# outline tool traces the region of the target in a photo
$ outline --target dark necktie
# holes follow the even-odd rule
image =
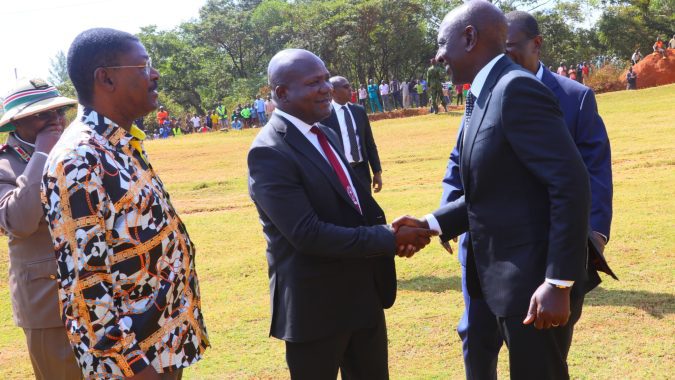
[[[462,145],[464,146],[466,142],[466,138],[468,134],[466,129],[468,129],[476,98],[473,95],[471,91],[468,91],[466,100],[465,105],[465,111],[463,129],[463,138]]]
[[[362,213],[356,194],[349,182],[347,175],[340,164],[338,159],[333,152],[324,133],[316,126],[312,126],[310,130],[313,133],[317,136],[320,146],[342,185],[359,212]]]
[[[343,105],[342,108],[344,117],[346,124],[349,142],[350,142],[350,151],[353,161],[353,162],[357,163],[361,161],[358,146],[356,139],[355,129],[354,128],[351,117],[347,107]]]

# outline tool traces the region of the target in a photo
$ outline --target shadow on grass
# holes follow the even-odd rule
[[[426,292],[441,293],[450,290],[461,292],[461,277],[457,276],[452,276],[440,278],[436,276],[420,276],[410,279],[402,279],[398,280],[398,288],[401,289],[415,291],[422,291]]]
[[[675,313],[675,295],[666,293],[656,293],[645,291],[609,290],[598,287],[586,295],[584,305],[601,306],[631,306],[642,310],[654,317],[660,319],[667,315]]]

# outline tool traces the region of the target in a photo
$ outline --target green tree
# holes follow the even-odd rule
[[[67,61],[65,53],[63,51],[59,51],[54,57],[50,58],[49,79],[48,77],[49,82],[55,86],[62,95],[73,98],[76,98],[76,91],[68,75],[67,66]]]

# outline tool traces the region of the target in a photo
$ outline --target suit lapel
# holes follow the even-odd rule
[[[501,76],[503,71],[509,64],[510,61],[506,56],[499,59],[490,72],[482,88],[481,93],[474,103],[474,108],[470,120],[469,125],[465,125],[464,131],[467,135],[464,139],[466,145],[462,150],[461,167],[462,165],[463,178],[468,178],[470,162],[475,138],[480,129],[485,114],[489,106],[493,88]],[[468,192],[467,186],[470,181],[464,181],[465,193]]]
[[[359,137],[360,151],[362,161],[366,161],[366,157],[367,157],[365,149],[365,131],[362,126],[366,124],[362,120],[362,115],[358,110],[356,106],[350,104],[349,107],[351,114],[353,115],[355,126],[356,131]]]
[[[306,158],[304,161],[316,167],[326,178],[340,196],[358,212],[358,210],[340,182],[331,165],[301,132],[287,120],[277,115],[273,115],[270,122],[276,131],[281,134],[290,147]],[[345,162],[343,156],[336,145],[330,134],[326,132],[329,142],[333,147],[342,161]],[[356,179],[351,171],[352,182]],[[345,167],[349,168],[348,163]],[[329,128],[324,126],[322,128]]]
[[[544,67],[542,77],[542,81],[550,90],[556,94],[558,94],[558,90],[559,86],[558,82],[553,75],[555,75],[545,68]]]

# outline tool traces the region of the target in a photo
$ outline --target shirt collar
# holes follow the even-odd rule
[[[15,139],[22,144],[33,149],[35,149],[35,144],[31,144],[20,138],[18,134],[14,132],[12,132],[11,135]]]
[[[539,63],[539,67],[537,72],[536,75],[536,76],[539,81],[542,81],[543,79],[543,65],[540,61]]]
[[[104,116],[97,113],[94,109],[87,107],[80,107],[78,110],[78,117],[82,123],[87,125],[97,133],[109,141],[113,146],[118,147],[126,146],[134,136]]]
[[[478,99],[489,74],[492,69],[499,59],[500,59],[505,55],[502,53],[495,57],[482,68],[475,77],[471,85],[470,91],[476,99]]]
[[[277,108],[273,112],[291,122],[299,131],[305,135],[309,135],[312,127],[313,126],[306,123],[300,119],[287,113]]]
[[[341,105],[334,100],[331,101],[331,102],[334,109],[337,110],[341,110],[343,106],[347,106],[351,103],[349,102],[348,102],[343,105]]]

